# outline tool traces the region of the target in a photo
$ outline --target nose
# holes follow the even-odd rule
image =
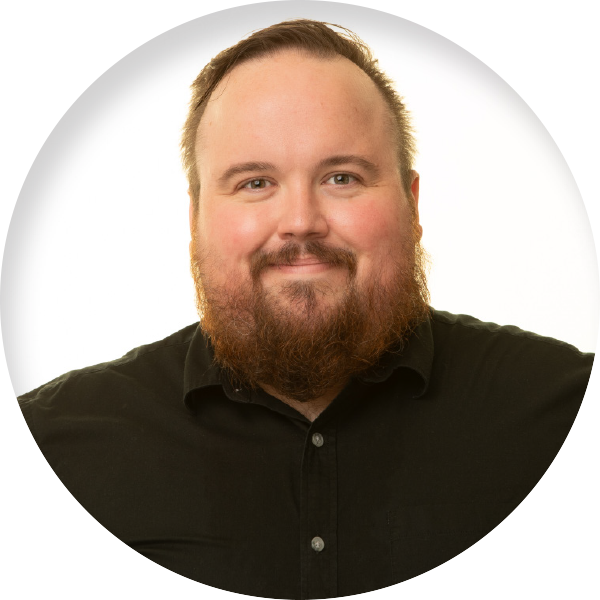
[[[278,235],[283,241],[317,239],[325,237],[329,230],[327,219],[323,210],[322,201],[319,197],[318,192],[307,185],[299,185],[289,190],[281,199],[281,205],[278,226]]]

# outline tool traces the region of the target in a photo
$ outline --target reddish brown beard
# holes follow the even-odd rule
[[[305,402],[322,397],[328,391],[342,386],[353,377],[373,367],[384,353],[393,348],[401,349],[412,332],[428,313],[428,295],[425,276],[426,257],[419,244],[417,234],[413,232],[412,244],[407,243],[400,261],[396,261],[393,278],[384,286],[375,275],[360,290],[356,281],[356,257],[348,250],[328,247],[318,242],[308,242],[303,245],[287,244],[277,252],[270,253],[258,252],[251,260],[251,282],[226,288],[214,286],[199,257],[197,240],[193,238],[191,248],[191,269],[195,284],[198,310],[202,329],[212,344],[215,360],[225,371],[232,382],[252,388],[270,387],[287,399]],[[333,306],[322,307],[318,296],[328,294],[327,289],[311,281],[292,282],[275,293],[264,290],[260,278],[261,271],[273,265],[289,264],[301,254],[311,255],[348,271],[348,285],[342,298]]]

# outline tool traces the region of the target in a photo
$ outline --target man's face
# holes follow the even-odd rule
[[[412,226],[412,216],[399,173],[391,120],[385,103],[369,77],[347,59],[325,60],[288,52],[242,64],[226,77],[212,95],[199,129],[197,152],[201,188],[198,213],[192,217],[191,227],[196,231],[205,264],[213,283],[222,286],[250,279],[252,260],[257,253],[278,252],[287,242],[302,247],[307,242],[319,242],[328,247],[348,250],[356,255],[356,279],[359,286],[371,278],[387,281]],[[259,274],[262,285],[285,303],[284,288],[297,282],[309,282],[321,291],[319,302],[325,307],[339,301],[348,284],[348,268],[330,264],[303,251],[290,265],[270,265]],[[419,184],[416,178],[412,186],[416,202]]]
[[[279,386],[306,399],[341,373],[346,377],[377,357],[390,342],[389,330],[406,332],[407,325],[423,314],[422,291],[415,279],[415,244],[420,236],[417,211],[418,177],[414,175],[410,200],[404,191],[399,171],[392,120],[383,98],[367,75],[346,58],[324,60],[287,50],[276,55],[244,63],[234,69],[213,92],[199,127],[196,151],[201,188],[197,211],[190,205],[190,224],[194,241],[192,259],[197,288],[206,301],[204,329],[227,350],[223,352],[251,379],[258,370],[258,384],[267,383],[283,372],[295,374]],[[331,371],[315,378],[323,381],[310,392],[304,382],[327,362]],[[337,356],[320,353],[331,347],[334,339]],[[358,347],[368,347],[369,358],[359,356]],[[269,376],[261,365],[276,362]]]

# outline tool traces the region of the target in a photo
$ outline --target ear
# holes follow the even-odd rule
[[[419,237],[421,237],[423,231],[419,221],[419,211],[418,207],[419,197],[419,187],[420,177],[417,171],[411,170],[411,177],[412,178],[411,185],[411,192],[414,209],[414,216],[416,225],[419,232]]]

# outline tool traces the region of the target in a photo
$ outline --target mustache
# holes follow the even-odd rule
[[[356,274],[357,266],[357,259],[355,253],[343,248],[334,248],[317,241],[309,241],[302,244],[287,241],[279,250],[266,252],[262,250],[255,252],[251,259],[251,275],[255,281],[262,271],[270,266],[287,265],[292,265],[294,261],[300,257],[312,256],[323,262],[335,267],[347,268],[352,278]]]

